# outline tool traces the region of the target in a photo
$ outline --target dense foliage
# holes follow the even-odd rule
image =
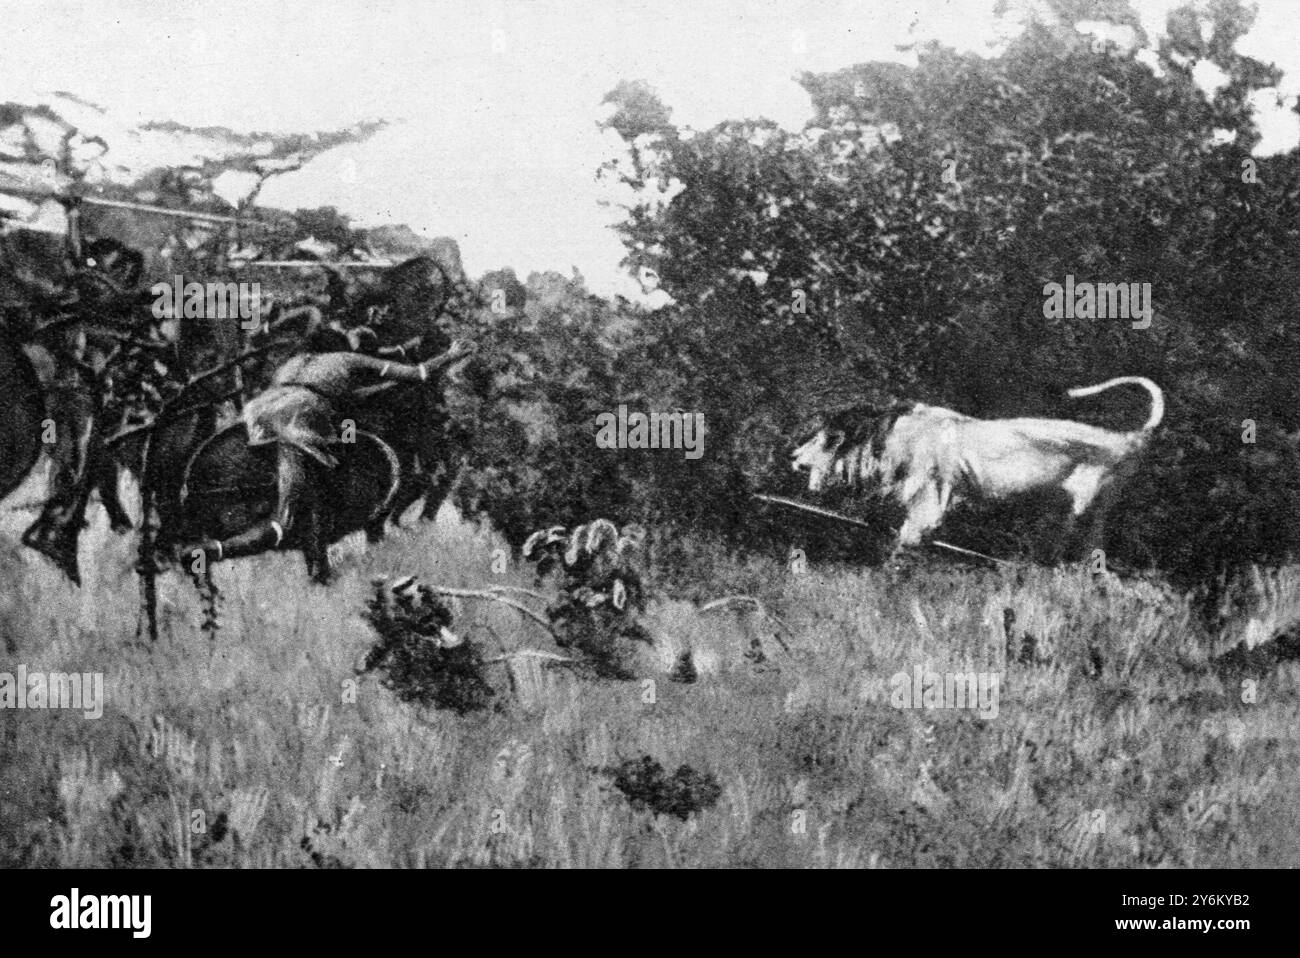
[[[618,521],[709,528],[747,546],[771,540],[774,523],[747,498],[750,491],[789,488],[784,454],[811,412],[855,402],[918,398],[978,415],[1058,415],[1128,430],[1145,419],[1145,397],[1122,389],[1089,401],[1066,399],[1065,389],[1125,374],[1147,375],[1163,385],[1170,403],[1166,421],[1109,525],[1112,563],[1166,569],[1195,584],[1219,579],[1248,562],[1278,562],[1300,543],[1300,465],[1295,448],[1300,292],[1290,276],[1299,248],[1300,165],[1295,153],[1258,159],[1249,95],[1278,82],[1276,70],[1233,52],[1251,18],[1231,2],[1173,13],[1152,65],[1073,28],[1080,19],[1128,22],[1146,45],[1138,20],[1121,7],[1058,0],[1053,21],[1035,23],[999,57],[988,59],[931,45],[917,49],[918,66],[874,63],[802,78],[816,109],[807,129],[792,133],[764,120],[729,121],[702,132],[675,128],[669,109],[644,84],[625,83],[610,94],[612,126],[628,143],[627,157],[600,172],[631,187],[638,199],[622,225],[629,269],[653,268],[674,303],[652,312],[593,299],[575,276],[532,275],[527,305],[488,327],[516,362],[508,415],[491,422],[462,501],[484,508],[516,544],[530,529],[607,514]],[[593,417],[621,404],[635,409],[703,411],[708,427],[705,456],[692,462],[677,452],[597,449]],[[1045,319],[1043,286],[1069,276],[1079,282],[1150,283],[1156,316],[1147,330],[1122,319]],[[954,518],[971,546],[1022,549],[1052,529],[1019,529],[1000,511]],[[778,541],[813,547],[826,533],[782,516]],[[1224,70],[1228,81],[1209,97],[1193,80],[1193,67],[1205,59]]]

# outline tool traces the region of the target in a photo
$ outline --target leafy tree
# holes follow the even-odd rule
[[[784,441],[816,407],[906,397],[944,403],[978,415],[1037,414],[1087,418],[1115,428],[1132,428],[1144,414],[1119,392],[1083,410],[1064,399],[1065,388],[1128,373],[1150,375],[1170,393],[1169,420],[1120,516],[1113,547],[1130,562],[1160,565],[1199,581],[1251,561],[1276,561],[1293,552],[1300,534],[1281,493],[1300,477],[1287,433],[1295,430],[1296,290],[1285,278],[1296,258],[1297,156],[1251,158],[1257,138],[1248,96],[1277,82],[1277,71],[1233,51],[1252,18],[1237,2],[1220,2],[1176,11],[1155,53],[1157,71],[1125,48],[1078,33],[1073,24],[1088,18],[1141,26],[1125,3],[1058,0],[1000,57],[987,59],[928,44],[917,48],[917,67],[870,63],[801,78],[816,111],[807,129],[792,134],[764,121],[726,122],[703,132],[672,127],[670,112],[644,84],[624,84],[611,93],[609,126],[628,140],[628,156],[601,170],[635,194],[622,225],[629,268],[653,267],[676,304],[641,320],[621,364],[643,399],[705,412],[710,426],[707,460],[687,468],[664,458],[650,468],[643,503],[745,538],[757,527],[743,493],[779,483]],[[1043,285],[1069,276],[1082,281],[1150,283],[1158,318],[1144,331],[1125,321],[1045,318]],[[1193,81],[1193,65],[1207,58],[1225,71],[1229,81],[1209,98]],[[1265,423],[1255,446],[1239,441],[1244,418]]]

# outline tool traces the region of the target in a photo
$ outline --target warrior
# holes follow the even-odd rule
[[[350,419],[353,428],[370,426],[382,439],[402,412],[399,407],[402,388],[435,389],[441,376],[451,365],[475,352],[472,344],[455,343],[447,352],[419,364],[407,364],[354,352],[304,353],[291,358],[276,371],[271,387],[246,403],[242,415],[250,446],[277,444],[277,496],[274,517],[230,539],[183,546],[179,554],[186,559],[201,551],[209,562],[249,555],[276,548],[304,545],[302,539],[313,534],[300,528],[304,512],[313,515],[318,506],[311,494],[320,484],[320,469],[337,469]],[[323,579],[328,573],[322,561],[314,562],[312,553],[321,551],[321,543],[307,542],[308,557],[314,578]]]

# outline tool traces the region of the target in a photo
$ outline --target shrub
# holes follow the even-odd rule
[[[697,771],[687,764],[682,765],[669,777],[659,762],[646,755],[638,759],[625,760],[616,767],[604,769],[612,777],[614,786],[623,794],[635,810],[647,810],[656,815],[671,815],[685,822],[693,813],[714,806],[723,792],[713,774]]]
[[[484,674],[484,662],[477,646],[449,632],[453,613],[428,587],[415,585],[409,576],[390,586],[381,579],[374,583],[374,593],[367,605],[366,619],[379,635],[380,640],[368,653],[360,673],[378,672],[382,683],[403,701],[454,711],[461,715],[486,708],[494,693]]]

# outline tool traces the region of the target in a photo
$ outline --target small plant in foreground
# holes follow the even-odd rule
[[[661,764],[646,754],[638,759],[625,760],[617,767],[604,770],[613,777],[613,783],[635,809],[652,811],[655,815],[672,815],[685,822],[692,813],[714,806],[721,796],[722,790],[715,777],[710,773],[697,771],[684,763],[670,776],[666,774]]]
[[[570,532],[560,526],[534,532],[523,545],[523,559],[535,563],[539,581],[554,572],[559,572],[558,597],[545,609],[560,646],[577,648],[600,676],[630,678],[631,674],[619,663],[615,643],[620,638],[652,643],[652,638],[634,615],[645,610],[645,594],[636,560],[645,539],[645,529],[632,523],[621,531],[608,519],[599,519],[576,527]]]
[[[416,583],[411,575],[389,585],[383,578],[373,581],[374,594],[367,604],[366,618],[381,638],[368,654],[360,673],[379,672],[382,684],[404,701],[452,710],[461,715],[485,708],[494,693],[484,674],[484,662],[476,646],[451,632],[452,612],[431,588]]]

